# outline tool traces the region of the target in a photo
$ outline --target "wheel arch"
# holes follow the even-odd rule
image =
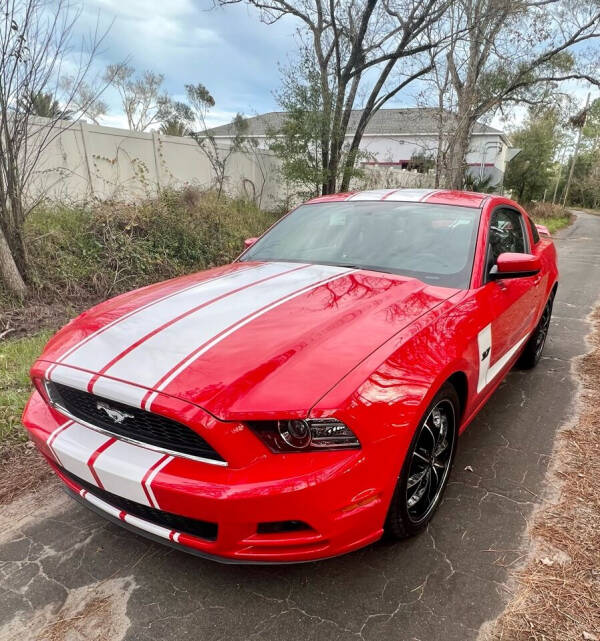
[[[458,370],[448,377],[445,382],[451,384],[456,391],[459,398],[460,406],[459,425],[466,409],[468,398],[468,379],[466,373],[460,370]]]

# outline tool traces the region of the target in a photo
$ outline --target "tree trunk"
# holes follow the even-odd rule
[[[22,299],[28,291],[22,276],[12,255],[9,245],[1,228],[0,229],[0,276],[8,291]]]
[[[463,188],[464,184],[466,166],[466,157],[469,147],[469,143],[471,127],[471,122],[464,118],[465,122],[459,122],[455,131],[453,139],[448,154],[448,174],[445,186],[449,189],[455,189],[459,190]]]
[[[340,188],[342,192],[347,192],[350,188],[350,183],[355,166],[356,160],[358,156],[360,145],[364,131],[366,127],[366,124],[363,126],[359,123],[348,152],[344,168],[342,184]]]

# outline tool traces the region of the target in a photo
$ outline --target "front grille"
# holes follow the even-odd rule
[[[88,491],[95,496],[109,504],[113,507],[154,524],[162,526],[168,529],[198,537],[206,540],[213,541],[217,540],[218,527],[216,523],[202,521],[167,512],[137,503],[104,490],[72,474],[63,468],[59,467],[60,472],[78,486]]]
[[[224,460],[203,438],[190,428],[178,422],[161,415],[97,396],[90,393],[57,383],[48,382],[48,391],[52,401],[63,408],[74,417],[115,435],[177,453],[223,462]],[[119,410],[127,415],[120,423],[113,422],[105,411],[98,407],[98,403],[104,403],[111,409]]]

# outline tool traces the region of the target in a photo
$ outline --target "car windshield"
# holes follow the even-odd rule
[[[349,201],[311,204],[300,206],[277,224],[242,256],[241,261],[283,261],[348,266],[415,277],[427,283],[448,287],[467,288],[470,281],[480,210],[457,206],[400,202]]]

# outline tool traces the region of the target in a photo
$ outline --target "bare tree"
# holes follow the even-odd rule
[[[99,118],[108,112],[108,106],[106,102],[100,98],[104,88],[99,82],[92,85],[87,82],[81,82],[77,83],[74,77],[69,75],[61,78],[60,83],[62,91],[68,95],[72,95],[71,106],[74,112],[80,117],[89,119],[93,124],[100,125]],[[73,87],[77,84],[75,91]]]
[[[207,124],[207,116],[209,111],[215,104],[214,99],[206,87],[200,83],[195,85],[189,84],[185,85],[186,92],[189,103],[190,112],[187,117],[191,125],[200,126],[192,135],[207,158],[213,170],[218,198],[221,197],[225,183],[228,177],[226,172],[228,163],[232,155],[243,150],[248,141],[246,135],[248,124],[241,114],[237,114],[231,124],[233,131],[233,135],[228,147],[220,147]],[[180,108],[180,119],[185,119],[184,113]]]
[[[314,51],[319,70],[325,124],[321,136],[322,167],[327,171],[322,186],[322,193],[336,192],[339,174],[342,173],[341,190],[348,188],[364,132],[373,114],[413,81],[432,69],[428,60],[421,62],[417,55],[436,47],[439,43],[428,38],[428,27],[442,19],[451,0],[308,0],[215,0],[222,5],[245,2],[258,9],[264,22],[273,23],[285,16],[292,16],[300,21],[307,41]],[[343,149],[357,95],[363,93],[365,101],[346,154]]]
[[[121,63],[109,65],[106,70],[105,81],[115,87],[119,94],[124,112],[127,118],[129,130],[144,132],[152,125],[160,123],[169,118],[172,109],[171,102],[168,96],[162,89],[164,76],[148,70],[137,76],[135,69],[127,64]]]
[[[90,67],[105,34],[99,33],[98,25],[85,42],[75,42],[74,28],[80,13],[79,7],[68,0],[6,0],[2,5],[0,20],[0,276],[6,287],[17,296],[26,294],[26,251],[23,232],[25,218],[37,201],[27,197],[27,187],[45,149],[61,132],[58,122],[65,114],[69,113],[74,96],[90,71]],[[60,72],[67,60],[76,66],[71,91],[64,94],[58,113],[54,112],[50,118],[37,118],[28,107],[28,97],[43,93],[58,94]]]
[[[455,124],[446,137],[447,147],[447,186],[460,189],[463,185],[470,137],[473,127],[479,118],[511,103],[538,104],[547,98],[548,88],[564,81],[582,79],[599,85],[599,80],[593,66],[598,54],[582,48],[585,43],[594,45],[600,35],[600,5],[588,0],[455,0],[452,10],[453,23],[450,42],[436,72],[446,78],[446,83],[440,86],[455,104]]]

